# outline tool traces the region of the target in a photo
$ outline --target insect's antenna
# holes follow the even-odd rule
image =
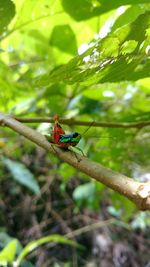
[[[99,139],[103,138],[110,139],[116,139],[117,141],[117,137],[109,136],[100,136],[98,137],[97,138]],[[92,137],[96,138],[97,137],[93,136],[89,136]]]
[[[95,121],[93,120],[89,126],[82,134],[82,136],[85,135],[86,132],[91,128]]]

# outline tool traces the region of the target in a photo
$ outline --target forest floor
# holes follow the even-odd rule
[[[54,170],[53,166],[47,158],[45,152],[37,147],[31,156],[24,153],[21,160],[32,172],[38,179],[41,189],[41,195],[37,196],[33,195],[23,187],[19,185],[11,179],[2,179],[0,192],[2,197],[0,213],[0,225],[6,229],[7,234],[18,239],[23,246],[32,240],[34,240],[50,234],[58,234],[65,235],[72,238],[84,247],[80,249],[74,247],[56,244],[42,246],[30,254],[27,258],[35,267],[47,267],[51,266],[57,267],[61,266],[70,267],[124,267],[150,267],[150,228],[131,230],[130,223],[132,219],[124,224],[121,220],[110,215],[107,208],[110,202],[107,192],[108,189],[104,189],[102,199],[99,205],[99,209],[95,211],[83,206],[79,209],[72,197],[73,190],[80,184],[80,180],[76,177],[71,177],[67,183],[65,190],[60,187],[61,181],[59,176]],[[10,177],[6,169],[5,177]]]

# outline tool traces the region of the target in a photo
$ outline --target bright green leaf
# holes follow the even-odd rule
[[[108,38],[104,38],[101,42],[98,48],[98,50],[101,54],[102,52],[103,57],[106,58],[109,56],[110,57],[117,57],[119,53],[119,47],[120,41],[119,43],[119,38],[111,37],[106,37]]]
[[[146,30],[150,22],[150,12],[146,11],[145,13],[137,17],[135,21],[127,25],[122,28],[99,41],[92,44],[92,46],[84,53],[75,57],[66,64],[58,67],[51,71],[49,75],[43,75],[38,81],[38,85],[42,86],[44,81],[46,86],[54,82],[52,81],[59,82],[63,81],[68,84],[82,83],[87,86],[94,84],[101,83],[111,82],[128,81],[134,81],[143,78],[147,77],[149,74],[149,69],[150,61],[146,54],[146,53],[140,51],[140,46],[144,39],[146,35]]]
[[[16,254],[17,246],[17,240],[12,240],[0,253],[0,265],[6,262],[7,263],[12,263],[14,260]]]
[[[133,52],[137,46],[138,43],[134,40],[131,40],[124,42],[121,48],[122,55],[123,54],[129,54]]]

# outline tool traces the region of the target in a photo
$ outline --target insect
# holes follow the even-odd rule
[[[88,128],[86,129],[82,135],[81,134],[76,132],[74,133],[66,134],[62,127],[61,126],[59,122],[59,116],[56,114],[54,117],[54,127],[52,135],[52,141],[47,135],[46,137],[49,141],[54,143],[55,144],[59,147],[64,149],[68,149],[73,151],[73,148],[70,147],[75,147],[79,142],[83,136],[89,129],[94,123],[94,121],[90,124]],[[84,154],[82,150],[78,147],[75,148],[80,151],[84,157]],[[105,136],[107,137],[103,136],[100,138],[111,138],[107,136]]]
[[[60,147],[66,149],[68,149],[69,146],[76,146],[79,142],[81,139],[81,134],[77,133],[77,132],[69,134],[65,134],[65,131],[64,131],[59,123],[59,117],[60,116],[56,115],[54,117],[54,122],[53,139],[54,143],[58,145]]]

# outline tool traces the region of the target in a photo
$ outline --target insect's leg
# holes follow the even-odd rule
[[[83,155],[81,156],[86,156],[82,150],[82,149],[76,146],[77,147],[71,146],[69,146],[68,149],[73,152],[76,153],[77,152],[78,153],[79,151],[82,152],[78,154],[81,154]],[[78,152],[76,151],[78,150]]]
[[[83,156],[86,156],[84,153],[81,148],[77,147],[76,148],[77,150],[81,152]]]
[[[77,147],[75,148],[82,153],[82,156],[86,157],[86,156],[81,148]],[[80,162],[82,160],[81,157],[78,161]]]
[[[81,158],[76,155],[78,155],[75,151],[74,147],[70,146],[68,148],[69,151],[70,149],[71,153],[72,151],[75,156],[78,162],[80,162],[82,159]],[[83,151],[82,152],[83,154]]]
[[[77,147],[73,147],[72,151],[75,153],[77,149],[79,153],[80,152],[82,152],[78,154],[82,154],[82,156],[86,157],[86,156],[83,151],[80,147],[76,146]]]
[[[54,143],[52,136],[46,135],[44,135],[47,140],[50,144],[54,151],[54,152],[58,154],[54,147],[56,147],[54,146],[61,147],[59,145]]]
[[[80,158],[76,155],[78,154],[73,151],[74,154],[78,162],[82,161],[81,160],[81,158]]]

